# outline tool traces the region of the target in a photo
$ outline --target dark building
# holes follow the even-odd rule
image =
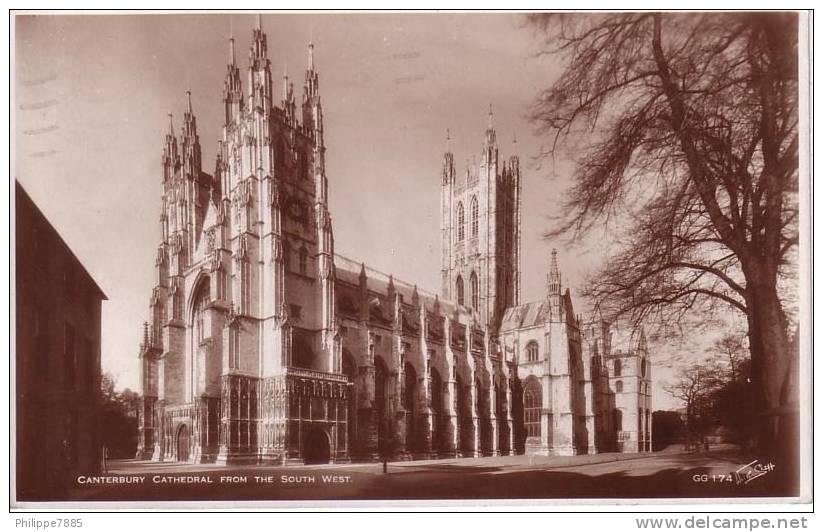
[[[16,355],[16,475],[17,496],[19,500],[41,499],[59,495],[78,473],[87,474],[100,470],[101,442],[99,426],[99,402],[101,346],[101,303],[105,295],[74,254],[20,185],[16,183],[15,227]]]

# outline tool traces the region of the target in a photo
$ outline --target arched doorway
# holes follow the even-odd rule
[[[330,462],[330,444],[328,435],[326,431],[319,427],[313,427],[306,435],[304,442],[303,458],[305,464],[324,464]]]
[[[190,435],[188,426],[184,424],[178,428],[176,439],[177,460],[183,462],[187,462],[189,458],[190,446]]]

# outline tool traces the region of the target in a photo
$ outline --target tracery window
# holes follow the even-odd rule
[[[470,278],[471,300],[471,306],[475,309],[479,309],[479,285],[478,278],[475,272],[472,272]]]
[[[229,362],[230,369],[237,369],[239,366],[240,338],[238,326],[234,324],[230,327],[229,332],[231,343]]]
[[[282,245],[282,253],[284,268],[285,271],[288,272],[290,268],[291,249],[288,241],[284,241]]]
[[[479,207],[478,202],[476,196],[473,196],[471,202],[470,206],[471,222],[471,238],[477,237],[478,233],[479,225]]]
[[[193,315],[194,337],[198,345],[202,342],[206,336],[205,331],[205,319],[206,308],[209,301],[208,281],[202,283],[195,297]]]
[[[299,171],[301,179],[306,180],[309,178],[309,168],[308,161],[307,157],[305,153],[301,153],[300,160],[300,167]]]
[[[307,264],[308,252],[305,247],[300,248],[299,263],[299,269],[300,273],[305,275],[307,271]]]
[[[457,208],[457,230],[458,242],[462,242],[465,238],[465,217],[464,208],[462,202],[459,202]]]
[[[218,299],[228,300],[227,274],[222,268],[217,272],[218,286],[217,288],[218,292]]]
[[[539,360],[539,344],[535,341],[530,341],[526,347],[526,358],[528,362],[533,362]]]
[[[541,417],[542,391],[539,381],[534,378],[530,378],[524,388],[523,397],[524,425],[527,437],[535,437],[539,438],[541,435]]]
[[[248,260],[243,260],[241,263],[241,308],[243,313],[249,313],[251,310],[251,278],[250,280],[251,270],[250,265]]]
[[[463,281],[461,276],[458,276],[456,282],[456,287],[457,301],[459,305],[464,305],[464,286]]]

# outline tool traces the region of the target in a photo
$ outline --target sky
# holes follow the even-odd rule
[[[448,128],[458,172],[465,171],[466,161],[480,156],[490,105],[502,158],[517,152],[523,171],[522,238],[522,301],[542,299],[551,248],[556,247],[563,279],[575,298],[588,272],[600,264],[606,244],[596,237],[576,246],[543,238],[560,209],[574,169],[568,162],[536,160],[542,142],[526,115],[540,90],[550,85],[562,68],[553,57],[536,57],[538,41],[519,14],[263,14],[278,102],[282,95],[282,77],[286,72],[301,95],[309,41],[313,42],[324,113],[326,161],[336,252],[433,292],[439,292],[440,172]],[[206,172],[212,173],[223,115],[222,92],[228,57],[228,37],[234,36],[245,91],[247,55],[256,14],[56,15],[18,16],[14,18],[14,174],[109,297],[102,307],[102,364],[121,388],[138,386],[138,349],[154,279],[154,254],[160,239],[161,152],[170,112],[180,125],[187,91],[191,91]],[[656,410],[679,406],[660,387],[672,374],[671,356],[653,355]],[[682,343],[652,347],[679,356],[693,348]],[[574,300],[578,313],[587,310],[579,296]]]

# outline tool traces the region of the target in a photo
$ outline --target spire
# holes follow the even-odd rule
[[[235,42],[233,36],[229,40],[229,62],[227,66],[227,71],[224,83],[224,95],[223,99],[225,106],[225,124],[230,124],[237,115],[238,117],[242,109],[243,98],[242,89],[242,85],[240,77],[239,69],[236,65],[235,52]]]
[[[492,107],[490,103],[489,107],[488,118],[488,122],[483,149],[483,157],[482,164],[487,170],[493,174],[496,172],[495,167],[497,166],[498,156],[498,152],[496,138],[496,133],[494,128]],[[494,178],[495,174],[490,176]]]
[[[289,86],[289,80],[288,75],[287,66],[284,62],[283,85],[283,98],[284,102],[288,100]]]
[[[181,133],[181,145],[180,145],[184,175],[190,179],[199,179],[201,175],[201,150],[196,127],[196,119],[192,109],[191,98],[191,92],[186,90],[187,100],[187,109],[184,113],[183,127]]]
[[[548,279],[548,292],[550,296],[559,296],[561,292],[561,276],[558,265],[557,258],[557,251],[553,247],[551,254],[551,258]]]
[[[171,181],[176,176],[176,170],[179,165],[179,157],[177,140],[174,133],[173,120],[173,116],[170,112],[168,115],[169,123],[164,145],[162,158],[163,170],[163,179],[164,183]]]
[[[308,46],[308,64],[305,76],[303,103],[303,127],[310,129],[313,133],[314,139],[316,146],[323,147],[323,118],[319,92],[319,80],[318,75],[314,68],[314,46],[311,41]]]
[[[184,139],[188,138],[193,139],[197,138],[196,125],[196,119],[193,113],[191,98],[191,90],[186,90],[187,104],[187,109],[184,115],[184,121],[182,133]]]
[[[262,15],[258,14],[258,25],[253,31],[253,39],[249,54],[248,86],[249,96],[249,106],[253,109],[258,109],[265,113],[269,113],[273,103],[273,81],[271,73],[271,63],[267,55],[267,37],[262,28]]]
[[[313,99],[319,97],[319,91],[318,76],[314,66],[314,45],[310,42],[308,46],[308,62],[305,80],[305,93],[304,104],[309,103],[313,103]]]
[[[253,41],[250,52],[250,66],[255,69],[260,69],[268,65],[267,56],[267,40],[262,28],[262,15],[258,13],[257,25],[253,32]]]
[[[496,133],[494,127],[494,120],[492,106],[493,105],[489,104],[488,123],[486,132],[485,147],[484,145],[485,151],[488,151],[487,156],[489,158],[491,158],[491,150],[496,148]]]
[[[447,127],[446,134],[446,150],[444,155],[444,159],[442,173],[442,184],[446,185],[453,181],[455,173],[454,166],[454,159],[451,150],[450,131]]]

